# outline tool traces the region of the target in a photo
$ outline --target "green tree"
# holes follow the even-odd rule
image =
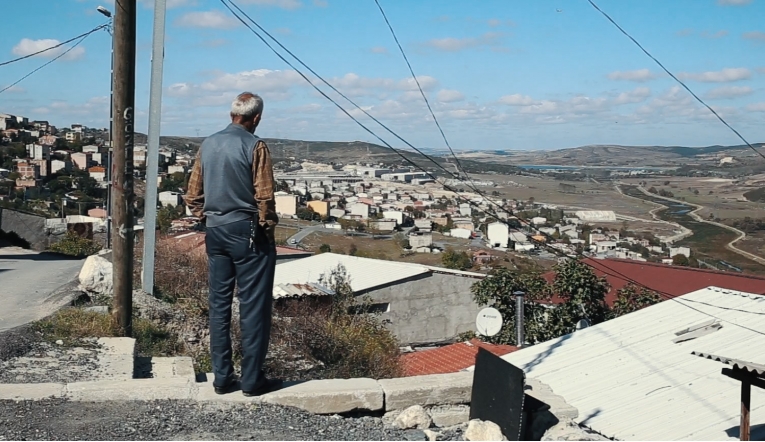
[[[617,297],[611,312],[611,317],[615,318],[641,309],[648,306],[653,305],[661,301],[660,296],[656,293],[645,288],[636,286],[630,283],[617,292]]]
[[[690,263],[688,257],[682,254],[676,254],[672,259],[672,264],[678,266],[683,266],[688,267]]]
[[[327,244],[322,244],[319,248],[319,253],[330,253],[331,251],[331,246]]]
[[[160,185],[160,192],[169,191],[173,191],[177,192],[179,189],[183,188],[185,184],[186,176],[183,172],[176,172],[174,173],[163,177],[162,181]]]
[[[462,251],[458,252],[452,249],[453,248],[448,248],[442,255],[442,264],[445,268],[459,270],[466,270],[472,267],[472,261],[470,257],[466,252]]]
[[[605,297],[610,288],[604,277],[598,278],[589,266],[577,260],[565,260],[554,267],[556,275],[552,285],[553,292],[564,301],[550,312],[549,329],[554,336],[561,336],[575,331],[577,322],[582,319],[587,319],[593,325],[607,320],[609,316],[609,309],[605,301]]]
[[[498,268],[490,276],[475,283],[470,289],[476,304],[491,306],[498,310],[502,316],[503,324],[499,333],[493,337],[485,338],[492,342],[513,345],[518,345],[516,337],[516,307],[517,303],[515,292],[520,291],[524,293],[524,326],[526,343],[535,344],[553,338],[548,329],[546,308],[539,302],[549,298],[548,286],[543,278],[537,273],[520,273],[511,271],[505,268]]]

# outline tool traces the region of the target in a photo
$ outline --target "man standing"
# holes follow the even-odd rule
[[[241,386],[244,396],[257,396],[279,388],[282,381],[265,379],[263,367],[269,343],[272,311],[272,295],[276,254],[273,230],[278,222],[275,210],[273,167],[268,146],[253,134],[262,117],[263,101],[259,96],[245,91],[233,101],[230,114],[232,123],[223,130],[208,137],[199,149],[190,179],[185,201],[193,214],[206,224],[206,250],[208,255],[210,340],[215,392],[222,395],[237,390],[238,384],[232,365],[231,322],[233,294],[236,283],[240,302],[240,323],[243,353]]]

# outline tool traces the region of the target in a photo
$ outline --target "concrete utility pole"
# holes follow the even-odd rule
[[[111,225],[112,221],[111,202],[112,176],[111,176],[113,144],[113,113],[114,107],[113,102],[114,64],[114,44],[113,27],[112,12],[99,5],[96,10],[106,17],[110,19],[111,23],[109,33],[112,37],[112,45],[110,53],[110,107],[109,134],[107,155],[105,177],[107,182],[106,209],[107,213],[106,220],[106,249],[111,249]]]
[[[113,260],[114,269],[113,276],[114,297],[113,311],[122,336],[132,336],[132,280],[134,239],[133,228],[133,203],[134,199],[133,172],[135,78],[136,44],[136,0],[122,0],[115,2],[114,35],[113,114],[113,161],[111,174],[112,180],[112,210],[114,221]]]
[[[144,222],[144,238],[142,268],[142,290],[153,295],[157,206],[157,190],[161,116],[162,82],[163,72],[165,25],[166,0],[155,0],[153,39],[153,48],[151,64],[150,106],[148,136],[146,184]]]

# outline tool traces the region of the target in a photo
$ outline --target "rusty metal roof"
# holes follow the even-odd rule
[[[273,291],[273,299],[288,298],[329,296],[334,295],[334,291],[319,284],[312,283],[300,284],[275,284]]]
[[[711,354],[697,351],[692,351],[691,354],[704,358],[718,361],[742,370],[762,376],[765,375],[765,365],[753,363]]]

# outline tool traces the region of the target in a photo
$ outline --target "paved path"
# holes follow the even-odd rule
[[[67,301],[58,296],[57,290],[71,282],[76,278],[82,266],[83,261],[72,259],[51,254],[34,252],[13,247],[0,248],[0,302],[2,306],[0,310],[0,332],[43,318],[56,310]]]

